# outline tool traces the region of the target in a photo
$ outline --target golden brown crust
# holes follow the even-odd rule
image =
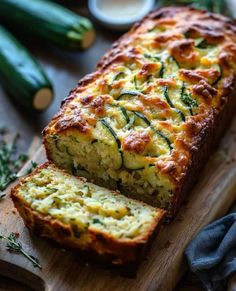
[[[146,233],[143,233],[135,239],[119,239],[93,228],[88,229],[84,235],[87,237],[86,244],[81,244],[80,240],[75,237],[73,233],[73,230],[70,225],[63,223],[58,220],[54,219],[49,215],[42,214],[31,208],[18,193],[19,188],[23,186],[25,182],[29,180],[43,168],[52,167],[57,171],[61,171],[64,175],[68,175],[65,171],[57,169],[52,163],[48,162],[36,168],[36,170],[26,177],[20,179],[19,183],[11,190],[11,197],[15,206],[22,217],[26,226],[38,235],[52,239],[62,245],[67,247],[87,251],[91,251],[116,265],[136,262],[140,261],[151,238],[160,226],[164,216],[165,211],[161,210],[158,210],[155,218],[150,224],[150,226]],[[76,178],[85,181],[86,179],[79,177]],[[115,191],[113,191],[114,195],[119,194]]]
[[[131,131],[129,135],[123,140],[123,149],[127,150],[128,151],[133,151],[137,153],[141,153],[145,151],[146,146],[150,141],[151,140],[150,135],[146,132],[133,132]]]
[[[111,61],[112,57],[122,52],[123,49],[127,47],[132,40],[132,36],[136,33],[140,33],[145,31],[145,26],[151,28],[154,20],[156,25],[161,25],[165,24],[174,25],[179,23],[180,31],[187,35],[187,36],[196,38],[199,37],[207,38],[208,42],[212,44],[220,42],[224,40],[224,36],[228,35],[235,43],[236,39],[236,23],[228,18],[221,15],[214,14],[209,12],[185,7],[167,7],[155,10],[148,15],[139,22],[137,22],[129,32],[125,34],[117,41],[113,45],[111,50],[105,54],[103,58],[99,62],[97,67],[98,69],[106,67]],[[84,81],[88,81],[87,77],[89,77],[89,81],[93,80],[87,75],[78,85],[85,85]],[[168,40],[173,42],[173,35]],[[174,38],[176,38],[175,34]]]
[[[209,158],[209,156],[217,147],[220,141],[220,138],[224,133],[227,129],[235,112],[236,108],[235,100],[236,90],[236,83],[234,83],[233,89],[227,99],[227,103],[222,104],[222,110],[218,112],[218,114],[213,116],[209,116],[209,118],[206,122],[204,130],[200,133],[197,145],[191,148],[192,153],[191,165],[187,170],[183,178],[183,183],[179,185],[179,187],[174,197],[173,206],[173,213],[177,213],[177,212],[180,207],[183,200],[188,194],[200,176],[199,174]]]
[[[76,99],[85,91],[89,85],[94,83],[116,64],[129,61],[135,63],[140,70],[140,77],[148,75],[156,66],[144,63],[137,48],[137,44],[142,41],[142,34],[156,26],[161,28],[168,24],[172,33],[155,37],[149,45],[153,48],[161,47],[167,45],[171,56],[175,58],[181,67],[179,78],[184,81],[188,82],[192,94],[199,98],[200,104],[196,115],[188,117],[181,127],[181,134],[177,134],[173,125],[165,121],[160,121],[159,125],[173,134],[173,149],[170,155],[159,159],[156,164],[157,170],[168,176],[174,185],[172,209],[169,210],[172,214],[177,210],[181,196],[188,192],[193,185],[194,177],[196,173],[204,164],[216,141],[215,137],[221,134],[233,114],[234,103],[233,99],[236,69],[236,23],[223,16],[191,8],[177,7],[165,7],[152,12],[115,43],[110,51],[99,62],[96,72],[87,76],[79,82],[78,87],[73,90],[70,95],[63,103],[60,113],[55,117],[44,131],[44,141],[48,158],[52,157],[46,139],[48,134],[59,132],[77,126],[73,119],[64,126],[67,113],[74,112],[71,101]],[[203,38],[210,45],[216,45],[220,51],[219,56],[219,62],[222,76],[220,82],[213,81],[219,77],[220,72],[214,69],[205,70],[199,69],[200,63],[192,38]],[[155,85],[150,86],[145,90],[149,95],[140,94],[137,108],[147,114],[147,106],[161,110],[160,116],[169,117],[170,108],[167,103],[151,93],[154,86],[176,87],[176,82],[174,78],[157,79]],[[106,86],[102,83],[102,94],[108,94]],[[86,130],[79,128],[80,132],[87,134]],[[85,117],[81,116],[82,121],[88,123]],[[229,116],[223,112],[229,112],[227,108],[231,108]],[[98,105],[100,114],[103,110]],[[137,146],[132,149],[137,152]],[[205,62],[210,60],[201,60]]]

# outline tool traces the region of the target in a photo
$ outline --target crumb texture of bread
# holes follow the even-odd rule
[[[102,255],[112,255],[121,262],[130,261],[135,259],[139,256],[137,251],[145,247],[164,214],[164,211],[156,209],[141,202],[130,199],[120,194],[119,192],[106,189],[88,182],[83,178],[75,177],[56,168],[54,165],[47,163],[38,168],[35,172],[20,182],[12,191],[12,197],[16,207],[24,219],[27,226],[32,229],[38,234],[49,237],[65,245],[84,250],[92,250]]]
[[[225,17],[204,11],[181,7],[167,7],[152,12],[115,43],[110,51],[102,58],[97,67],[97,71],[85,77],[63,102],[60,110],[44,131],[44,142],[48,159],[54,162],[58,167],[66,169],[70,173],[92,179],[100,185],[120,190],[124,194],[155,206],[167,209],[170,213],[174,213],[184,192],[188,193],[200,169],[204,165],[226,122],[230,115],[227,108],[236,103],[234,94],[236,66],[236,23]]]

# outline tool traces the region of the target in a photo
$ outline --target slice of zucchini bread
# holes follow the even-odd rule
[[[149,206],[141,202],[130,199],[122,195],[118,192],[106,189],[87,182],[85,178],[74,177],[57,168],[49,162],[39,167],[31,174],[27,177],[22,179],[17,186],[13,188],[11,194],[15,205],[25,222],[25,224],[37,234],[43,236],[48,237],[66,246],[92,252],[111,261],[115,264],[120,264],[136,262],[142,257],[147,245],[149,241],[164,215],[164,211]]]
[[[189,192],[212,149],[216,145],[223,130],[229,123],[236,103],[235,96],[236,49],[236,23],[222,16],[190,8],[167,7],[152,12],[120,39],[99,63],[96,72],[85,77],[63,102],[60,112],[54,117],[44,132],[44,142],[48,159],[71,173],[84,176],[106,187],[117,188],[125,194],[153,205],[167,209],[171,215],[176,212],[184,195]]]

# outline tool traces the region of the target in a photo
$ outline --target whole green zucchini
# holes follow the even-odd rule
[[[87,19],[78,15],[56,3],[44,0],[0,0],[0,21],[2,20],[10,23],[10,25],[14,25],[25,33],[28,33],[43,40],[54,44],[65,49],[86,49],[91,45],[95,37],[95,34],[92,23]]]
[[[27,50],[4,28],[0,25],[0,82],[9,94],[20,104],[32,111],[41,111],[47,108],[53,99],[53,92],[51,84],[39,65]]]

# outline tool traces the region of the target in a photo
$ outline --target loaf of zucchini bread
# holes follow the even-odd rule
[[[229,123],[234,111],[235,97],[236,47],[236,23],[222,16],[190,8],[167,7],[152,12],[115,43],[110,51],[100,61],[95,72],[85,77],[63,102],[60,110],[44,131],[44,142],[48,159],[54,162],[58,167],[66,169],[70,173],[83,176],[109,188],[117,188],[124,194],[155,206],[167,209],[170,216],[177,212],[182,199],[190,190],[213,148],[219,140],[220,135]]]
[[[53,164],[45,163],[27,177],[22,179],[16,187],[12,189],[11,195],[15,205],[25,222],[25,224],[37,234],[43,236],[48,237],[58,242],[62,245],[91,252],[100,256],[106,260],[115,264],[129,264],[139,261],[142,257],[150,239],[159,225],[164,215],[164,211],[149,206],[141,202],[130,199],[120,194],[119,192],[106,189],[87,182],[85,178],[74,177],[56,168]]]

